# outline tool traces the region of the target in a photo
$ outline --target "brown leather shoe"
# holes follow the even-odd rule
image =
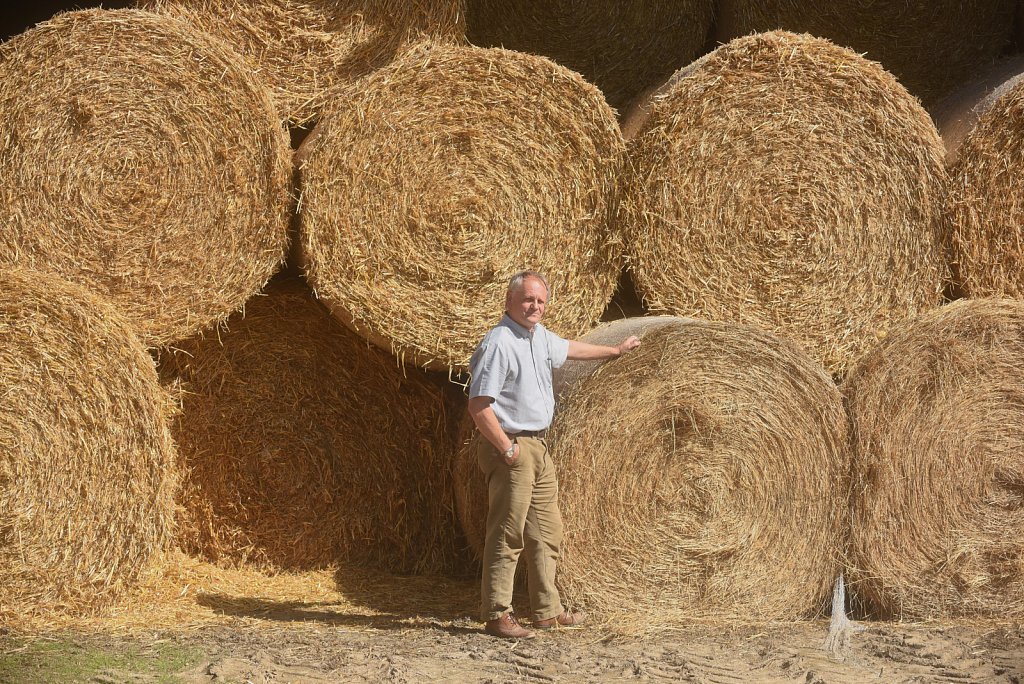
[[[575,612],[563,611],[560,615],[551,618],[535,621],[531,625],[536,629],[547,629],[563,627],[577,627],[583,625],[586,621],[586,614],[582,612]]]
[[[536,636],[535,632],[525,628],[520,624],[512,613],[508,613],[501,618],[487,621],[485,624],[485,632],[490,635],[507,639],[530,639]]]

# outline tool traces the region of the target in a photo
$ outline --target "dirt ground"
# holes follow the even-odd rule
[[[530,641],[508,642],[484,635],[475,617],[476,581],[327,572],[269,577],[252,572],[223,570],[178,556],[147,580],[139,592],[91,620],[27,621],[0,630],[0,642],[28,644],[41,640],[72,640],[106,652],[137,652],[161,643],[191,653],[187,666],[159,673],[110,668],[81,680],[100,684],[176,682],[192,683],[315,684],[326,682],[644,682],[667,681],[726,683],[999,682],[1024,682],[1024,624],[964,621],[939,624],[864,622],[838,657],[823,648],[829,627],[826,619],[797,623],[730,625],[703,623],[672,626],[596,622],[588,628],[544,633]],[[14,675],[2,680],[28,684],[32,674]]]

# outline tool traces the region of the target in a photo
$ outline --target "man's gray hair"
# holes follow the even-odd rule
[[[534,278],[542,282],[550,299],[551,293],[551,289],[544,275],[537,271],[531,270],[525,270],[517,273],[511,277],[507,287],[506,296],[508,296],[519,288],[523,286],[525,280],[529,278]]]

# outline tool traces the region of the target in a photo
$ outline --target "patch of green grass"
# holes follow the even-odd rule
[[[64,684],[141,681],[157,684],[173,684],[180,681],[177,674],[198,663],[203,655],[198,649],[166,641],[158,641],[153,643],[104,641],[76,638],[73,634],[60,637],[30,640],[9,638],[0,641],[0,684]]]

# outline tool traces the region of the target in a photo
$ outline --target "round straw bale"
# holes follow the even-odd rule
[[[246,563],[273,569],[311,569],[337,564],[368,565],[395,572],[442,571],[451,567],[455,559],[449,458],[452,448],[441,389],[415,369],[404,371],[389,354],[373,348],[343,327],[313,299],[308,287],[296,280],[280,280],[246,305],[245,312],[229,319],[226,333],[178,345],[161,359],[160,370],[165,383],[181,387],[183,410],[172,429],[190,473],[184,486],[182,544],[189,551],[227,565]]]
[[[619,279],[621,241],[613,226],[615,189],[625,149],[613,115],[598,91],[572,72],[543,58],[498,49],[423,46],[343,91],[302,147],[301,241],[308,279],[319,295],[345,323],[376,344],[432,369],[463,368],[503,304],[508,277],[525,267],[545,271],[553,287],[550,328],[570,337],[587,330],[601,315]]]
[[[951,188],[948,199],[948,213],[950,217],[950,247],[963,290],[970,296],[977,297],[993,295],[1024,296],[1024,197],[1020,191],[1020,181],[1024,172],[1024,60],[1017,59],[1002,71],[1003,80],[991,89],[983,92],[967,118],[975,123],[955,149],[949,172]]]
[[[0,618],[39,611],[83,612],[109,602],[131,587],[154,552],[163,548],[172,534],[174,490],[177,482],[174,448],[166,422],[172,405],[160,387],[153,362],[126,321],[107,302],[88,290],[48,274],[5,268],[0,270],[0,467]]]
[[[177,21],[136,10],[85,10],[56,16],[0,46],[0,214],[0,261],[57,273],[108,296],[133,323],[146,343],[155,346],[183,338],[226,318],[264,285],[284,258],[287,249],[291,158],[287,133],[277,120],[268,95],[228,48]]]
[[[646,0],[625,3],[614,0],[594,0],[584,3],[565,0],[538,2],[531,0],[467,0],[467,35],[471,43],[483,46],[502,47],[546,56],[581,74],[600,88],[612,106],[621,110],[646,86],[662,79],[697,56],[708,39],[716,3],[712,0]]]
[[[567,362],[558,378],[559,403],[549,440],[560,479],[560,498],[565,527],[558,581],[565,601],[609,616],[620,612],[650,624],[699,617],[790,619],[814,614],[825,606],[844,551],[849,464],[846,416],[838,390],[826,372],[791,343],[750,327],[663,317],[617,320],[585,336],[582,340],[606,345],[638,333],[643,345],[621,359],[601,365],[594,362]],[[464,502],[460,506],[467,539],[482,538],[483,523]],[[485,491],[479,483],[459,488]]]
[[[938,304],[947,269],[942,251],[942,199],[946,189],[942,144],[931,120],[913,97],[882,69],[850,51],[810,36],[776,32],[738,39],[689,66],[667,91],[655,97],[648,117],[629,147],[634,169],[623,203],[628,259],[638,290],[651,310],[755,325],[793,338],[837,375],[895,321]]]
[[[1021,617],[1024,613],[1024,390],[1020,370],[1024,365],[1024,303],[1011,300],[961,300],[906,324],[863,358],[843,384],[852,421],[853,462],[852,589],[872,614],[908,619],[966,616]]]
[[[281,117],[301,126],[317,117],[328,100],[328,91],[335,84],[354,79],[390,62],[411,43],[424,39],[451,42],[464,42],[465,26],[460,0],[208,0],[138,0],[139,7],[185,20],[203,31],[227,40],[248,58],[272,92]]]
[[[803,0],[720,0],[716,25],[716,39],[723,43],[749,33],[781,29],[807,33],[829,39],[880,63],[912,93],[930,105],[972,76],[976,70],[993,60],[1009,46],[1013,32],[1013,18],[1017,0],[950,0],[902,2],[866,2],[862,0],[837,0],[833,2],[807,2]]]

